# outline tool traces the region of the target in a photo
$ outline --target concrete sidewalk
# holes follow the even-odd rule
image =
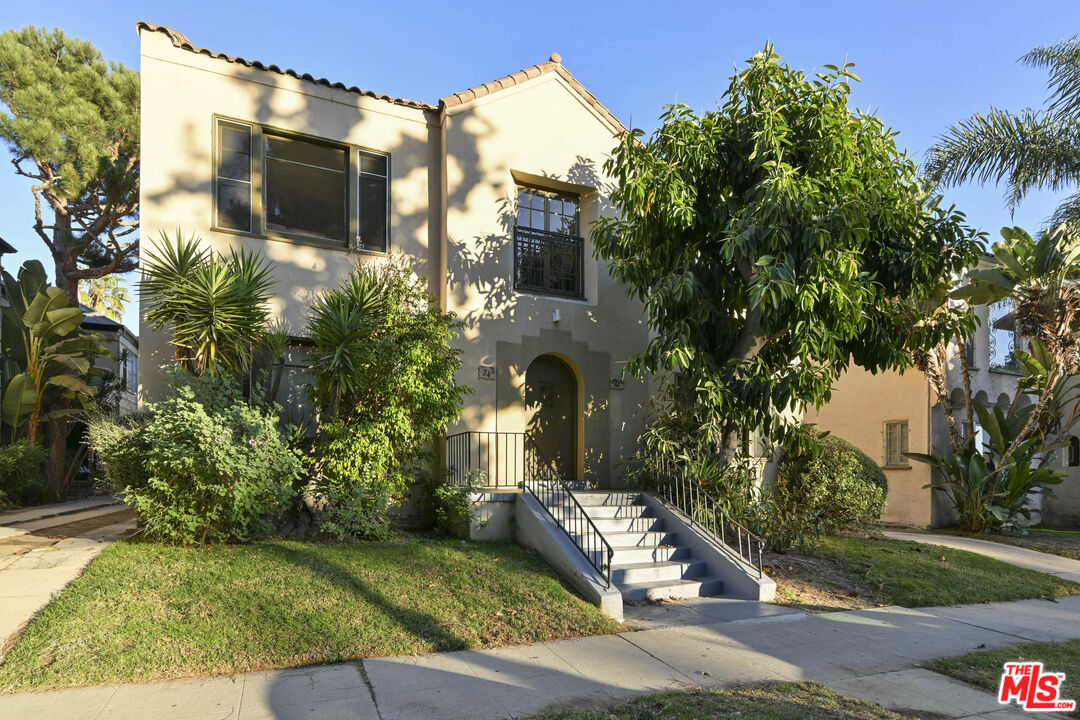
[[[1075,582],[1080,582],[1080,561],[997,542],[948,534],[919,531],[885,531],[883,534],[890,538],[938,545],[977,553],[1020,567],[1054,575]]]
[[[88,564],[110,543],[135,531],[135,522],[131,521],[107,526],[65,539],[47,547],[41,547],[22,554],[0,557],[0,660],[8,640],[72,581],[80,575]]]
[[[361,662],[185,681],[85,688],[0,697],[0,717],[47,717],[57,719],[184,718],[188,720],[284,720],[292,718],[368,718],[382,720],[519,717],[555,708],[600,706],[634,695],[670,689],[729,686],[770,681],[819,680],[848,693],[935,718],[985,718],[1032,717],[1015,708],[1003,709],[990,695],[917,668],[920,663],[933,658],[1029,642],[1080,638],[1080,597],[1065,597],[1056,602],[1042,600],[914,610],[894,607],[816,615],[794,614],[690,625],[500,649],[365,660]]]

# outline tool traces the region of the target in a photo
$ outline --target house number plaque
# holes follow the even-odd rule
[[[496,378],[496,368],[492,366],[478,366],[478,378],[482,380],[489,380],[494,381]]]

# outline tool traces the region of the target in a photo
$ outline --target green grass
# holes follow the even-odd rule
[[[868,586],[877,602],[908,607],[918,607],[1050,597],[1080,593],[1080,585],[1046,574],[1020,568],[974,553],[937,546],[878,537],[863,538],[830,536],[822,539],[815,554],[829,559],[856,584]]]
[[[997,692],[1004,663],[1016,661],[1041,661],[1046,672],[1064,672],[1065,678],[1061,693],[1061,699],[1080,700],[1080,639],[1056,643],[1040,643],[993,650],[975,652],[955,657],[938,659],[926,664],[927,668],[993,692]],[[1080,717],[1080,710],[1070,713],[1074,717]]]
[[[278,540],[246,545],[182,548],[143,542],[121,542],[108,547],[81,576],[31,623],[0,666],[0,692],[207,675],[355,660],[359,658],[506,645],[614,632],[621,629],[596,608],[568,592],[546,564],[520,547],[505,544],[434,540],[337,545]]]
[[[900,720],[905,717],[881,707],[842,695],[818,683],[800,682],[754,686],[730,690],[701,690],[670,692],[636,698],[603,711],[563,711],[536,716],[545,720],[697,720],[738,718],[743,720]]]

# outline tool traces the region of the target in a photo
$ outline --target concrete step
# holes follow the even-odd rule
[[[612,582],[619,586],[661,581],[670,581],[695,578],[703,574],[705,570],[705,563],[688,561],[669,561],[630,563],[612,567]]]
[[[632,505],[636,504],[640,496],[640,492],[620,491],[586,491],[584,492],[575,492],[574,495],[578,501],[582,506],[625,505]]]
[[[681,599],[719,595],[722,591],[722,582],[719,578],[682,579],[677,581],[665,580],[624,585],[618,586],[625,602],[635,602],[658,601],[672,599]]]
[[[587,513],[590,518],[594,520],[605,518],[637,518],[647,516],[649,509],[643,505],[595,505],[587,507]]]
[[[683,559],[689,557],[689,551],[672,546],[666,547],[619,546],[612,544],[613,551],[612,566],[619,566],[632,564]]]
[[[658,531],[664,530],[663,523],[660,519],[652,517],[620,518],[613,518],[593,517],[590,513],[590,518],[598,530],[605,535],[615,532],[635,532]]]
[[[664,545],[676,546],[677,537],[675,533],[659,529],[659,531],[621,531],[603,532],[604,537],[610,545],[624,547],[634,546],[643,547],[654,547]]]

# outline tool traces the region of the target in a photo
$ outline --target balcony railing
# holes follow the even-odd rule
[[[583,281],[584,253],[584,240],[580,237],[517,226],[514,232],[514,264],[515,290],[530,293],[547,294],[580,299],[584,298]]]

